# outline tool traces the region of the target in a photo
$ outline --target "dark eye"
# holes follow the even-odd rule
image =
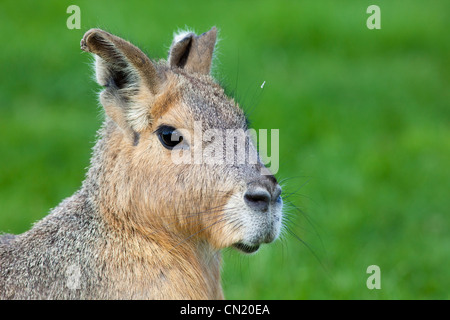
[[[170,150],[171,150],[177,145],[183,141],[183,136],[174,128],[170,126],[167,126],[163,125],[165,126],[160,126],[156,131],[157,134],[160,141],[164,147]]]

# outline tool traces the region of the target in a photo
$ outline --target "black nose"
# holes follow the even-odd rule
[[[259,187],[260,188],[252,188],[248,190],[247,191],[244,196],[245,201],[249,207],[255,210],[262,211],[264,212],[268,210],[271,198],[271,197],[268,191],[264,189]]]
[[[259,211],[266,212],[269,208],[271,202],[276,202],[281,193],[281,189],[278,184],[269,186],[264,183],[254,183],[249,185],[247,190],[244,195],[244,199],[247,205],[252,209]]]

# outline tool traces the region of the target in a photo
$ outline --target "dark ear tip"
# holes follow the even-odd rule
[[[84,52],[89,52],[89,49],[86,43],[86,42],[85,38],[82,38],[80,42],[80,46],[81,50],[86,51]]]
[[[218,31],[216,27],[214,26],[206,33],[208,34],[215,38],[217,35],[217,31]]]
[[[217,38],[217,28],[214,26],[208,31],[204,33],[199,36],[198,37],[200,41],[208,46],[212,46],[214,48]]]
[[[201,38],[205,37],[212,38],[216,38],[217,34],[217,29],[214,25],[210,30],[203,33],[196,37]]]
[[[96,33],[99,29],[93,29],[95,28],[88,30],[84,35],[80,42],[81,51],[82,50],[87,52],[91,52],[91,50],[89,47],[89,40],[92,35]]]
[[[90,46],[94,40],[94,39],[105,38],[105,37],[108,33],[103,30],[96,28],[92,28],[86,32],[81,40],[80,44],[81,50],[88,52],[92,52],[92,50]]]

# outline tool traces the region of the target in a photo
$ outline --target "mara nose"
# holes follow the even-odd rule
[[[253,183],[249,185],[247,190],[244,195],[244,199],[247,205],[252,209],[264,212],[268,210],[271,202],[275,203],[280,196],[281,192],[281,188],[278,184],[270,185],[267,183]]]

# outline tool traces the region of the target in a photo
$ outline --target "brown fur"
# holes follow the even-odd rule
[[[169,125],[193,133],[194,121],[201,121],[204,128],[245,129],[246,123],[242,110],[229,98],[209,74],[216,35],[216,29],[199,36],[189,34],[190,46],[172,44],[169,61],[152,62],[137,48],[128,42],[99,29],[87,31],[81,42],[82,49],[97,55],[96,68],[97,80],[104,88],[100,96],[106,115],[86,178],[80,190],[63,202],[29,231],[17,236],[0,236],[0,298],[13,299],[223,299],[220,278],[221,249],[238,243],[248,238],[257,244],[272,241],[277,235],[272,226],[275,218],[263,216],[254,210],[247,214],[252,222],[245,228],[239,226],[246,221],[241,219],[240,212],[247,209],[242,199],[249,183],[267,184],[275,200],[278,188],[275,178],[260,177],[261,162],[255,165],[240,165],[172,164],[169,151],[162,146],[154,131],[161,125]],[[71,270],[75,270],[75,285],[70,285]],[[187,59],[183,64],[179,64],[181,56]],[[189,146],[196,148],[193,139]]]

